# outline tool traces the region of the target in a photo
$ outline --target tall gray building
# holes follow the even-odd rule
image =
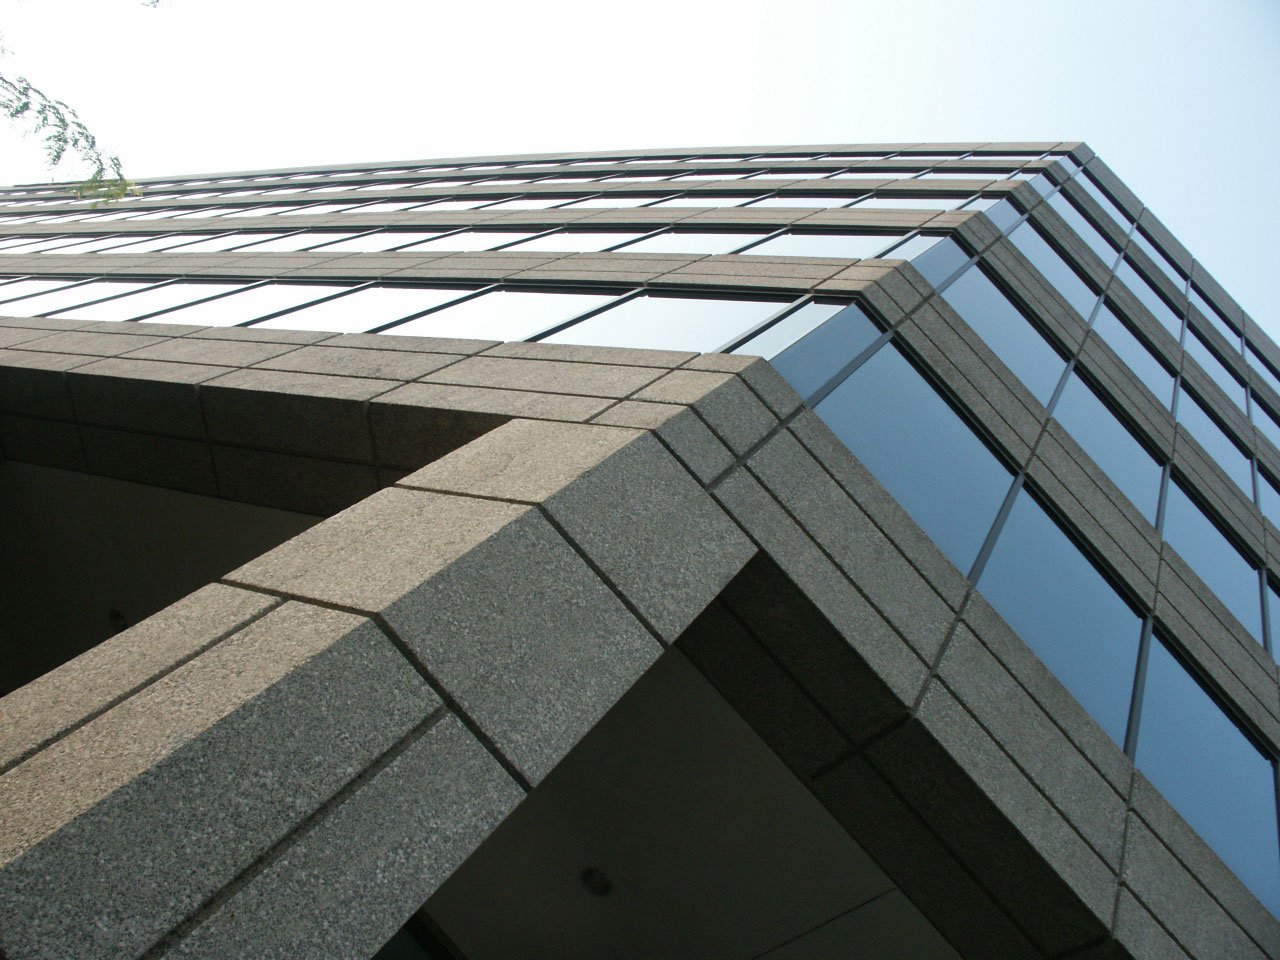
[[[1280,957],[1276,754],[1280,744],[1280,350],[1091,151],[1080,143],[951,143],[720,149],[424,161],[149,180],[139,196],[95,208],[55,184],[0,193],[0,597],[0,953],[5,958],[371,957],[392,958],[1251,958]]]

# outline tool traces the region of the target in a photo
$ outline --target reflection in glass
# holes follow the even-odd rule
[[[55,313],[69,307],[154,286],[155,281],[109,281],[99,280],[61,289],[55,289],[16,301],[6,306],[4,312],[9,315],[30,317]]]
[[[802,397],[808,399],[872,344],[882,334],[879,328],[857,304],[850,304],[827,321],[816,327],[783,352],[773,358],[774,366]],[[753,342],[746,345],[743,352],[752,352]],[[786,325],[792,318],[787,316],[778,326]],[[767,337],[771,330],[762,335]]]
[[[982,594],[1119,745],[1124,742],[1140,638],[1142,620],[1025,489],[1018,495],[977,584]]]
[[[350,289],[347,285],[269,283],[165,313],[163,322],[211,326],[232,326]]]
[[[1153,784],[1252,891],[1273,913],[1280,914],[1280,864],[1276,852],[1278,842],[1274,764],[1258,749],[1157,637],[1151,645],[1137,741],[1136,763]]]
[[[1253,499],[1252,475],[1250,459],[1207,412],[1201,403],[1186,389],[1184,388],[1179,397],[1177,407],[1177,418],[1217,464],[1239,485],[1249,500]]]
[[[983,339],[991,349],[1041,403],[1046,403],[1052,394],[1065,367],[1065,361],[1028,320],[980,269],[974,266],[963,273],[943,291],[943,297],[952,307]]]
[[[1223,361],[1208,347],[1194,327],[1188,325],[1188,334],[1183,342],[1185,350],[1210,376],[1223,391],[1240,409],[1247,414],[1247,400],[1245,387],[1227,367]]]
[[[1045,239],[1029,220],[1023,223],[1009,235],[1009,239],[1086,322],[1089,318],[1099,296],[1092,288]]]
[[[236,283],[210,283],[178,282],[156,287],[90,306],[68,309],[57,313],[61,318],[101,321],[127,321],[201,299],[236,290],[244,285]]]
[[[1055,405],[1053,415],[1084,450],[1153,524],[1155,520],[1161,475],[1161,467],[1142,446],[1130,431],[1079,376],[1073,372]]]
[[[738,354],[757,355],[770,359],[803,337],[850,305],[845,303],[826,303],[812,301],[792,312],[754,336],[744,344],[730,352]],[[853,308],[864,319],[861,311]]]
[[[718,350],[783,308],[784,303],[772,300],[735,300],[705,297],[671,297],[647,295],[626,301],[547,338],[546,342],[707,352]]]
[[[670,253],[715,255],[730,253],[767,235],[766,233],[688,232],[678,231],[658,234],[628,245],[618,252],[635,253]]]
[[[1119,357],[1167,410],[1172,407],[1175,377],[1154,354],[1115,314],[1105,299],[1097,310],[1092,329]]]
[[[793,232],[780,235],[748,250],[746,254],[757,255],[812,257],[833,257],[845,259],[859,259],[872,257],[901,238],[902,234],[836,233],[803,233]]]
[[[892,344],[880,349],[814,408],[960,570],[969,570],[1010,486],[1011,474],[951,407],[931,387]]]
[[[602,295],[504,291],[494,291],[389,329],[386,334],[487,339],[505,341],[526,339],[548,328],[613,300],[611,293]]]
[[[1182,322],[1181,318],[1134,268],[1128,260],[1122,259],[1116,270],[1116,277],[1122,281],[1142,304],[1146,307],[1175,340],[1180,339]]]
[[[514,232],[486,231],[469,230],[464,232],[450,234],[408,246],[401,252],[436,251],[486,251],[519,240],[532,238],[540,232],[535,230]]]
[[[365,332],[385,324],[449,302],[467,294],[467,290],[386,286],[368,288],[315,304],[254,325],[261,328],[329,331],[347,333]]]
[[[570,253],[581,252],[598,252],[643,237],[644,233],[564,231],[537,237],[517,244],[510,249],[522,252],[542,251]]]
[[[1254,638],[1261,642],[1263,636],[1260,605],[1258,570],[1239,552],[1185,491],[1179,482],[1169,483],[1166,497],[1163,536]]]

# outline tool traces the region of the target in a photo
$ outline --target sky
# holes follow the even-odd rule
[[[323,4],[310,0],[121,0],[0,0],[0,74],[21,75],[73,107],[134,178],[280,167],[510,153],[813,143],[1026,140],[1084,140],[1095,150],[1265,329],[1280,340],[1280,308],[1271,286],[1280,258],[1280,178],[1274,174],[1280,146],[1280,4],[1273,0],[1075,0],[1071,5],[1030,0],[641,0],[637,3],[389,0]],[[38,141],[0,122],[0,183],[77,178],[80,170],[44,168]]]

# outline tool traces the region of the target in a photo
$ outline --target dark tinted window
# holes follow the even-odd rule
[[[782,318],[731,352],[772,358],[834,316],[852,305],[812,301]],[[857,316],[865,320],[865,316],[855,309]]]
[[[1078,375],[1072,374],[1054,408],[1054,416],[1090,456],[1153,524],[1155,519],[1161,473],[1161,467],[1142,446],[1129,430]]]
[[[1135,231],[1131,239],[1133,244],[1143,250],[1156,266],[1170,281],[1179,290],[1185,290],[1186,280],[1170,261],[1140,230]]]
[[[1178,399],[1177,419],[1214,460],[1240,487],[1249,499],[1253,499],[1252,477],[1250,460],[1232,440],[1219,424],[1205,411],[1204,406],[1184,387]]]
[[[1122,230],[1127,231],[1130,223],[1130,218],[1122,211],[1120,207],[1107,197],[1098,186],[1093,183],[1088,175],[1076,177],[1076,181],[1104,211],[1107,215],[1111,217]]]
[[[962,571],[969,570],[1009,487],[1011,475],[969,427],[892,345],[879,350],[815,408],[830,426]]]
[[[1099,296],[1048,242],[1029,220],[1020,226],[1009,235],[1010,240],[1083,319],[1088,320]]]
[[[1094,320],[1093,329],[1133,372],[1166,408],[1171,408],[1175,382],[1173,374],[1131,330],[1118,318],[1105,300],[1099,307]]]
[[[1189,296],[1191,302],[1219,331],[1230,342],[1238,349],[1241,338],[1239,333],[1224,317],[1195,287],[1191,285]]]
[[[1024,490],[1018,497],[977,585],[983,594],[1117,743],[1124,741],[1142,621],[1042,508]]]
[[[980,335],[991,349],[1022,381],[1036,398],[1045,404],[1051,395],[1065,367],[1065,362],[1028,320],[982,271],[975,266],[966,271],[944,291],[943,297],[970,326]]]
[[[1181,329],[1181,318],[1155,291],[1127,260],[1122,260],[1116,270],[1116,275],[1169,333],[1175,339],[1180,339]]]
[[[1257,896],[1275,913],[1280,913],[1280,858],[1277,854],[1277,815],[1273,765],[1158,639],[1152,644],[1143,699],[1136,756],[1139,768]]]
[[[1245,387],[1227,367],[1223,362],[1205,343],[1193,327],[1189,327],[1188,333],[1184,343],[1185,350],[1210,376],[1214,381],[1242,411],[1247,411],[1247,404]]]
[[[811,331],[773,359],[774,365],[802,397],[808,397],[834,377],[859,354],[873,343],[882,332],[857,305],[849,305],[846,309]],[[743,352],[753,352],[745,347]],[[785,324],[790,317],[780,322]]]
[[[1108,267],[1114,264],[1118,252],[1112,243],[1086,219],[1064,193],[1060,192],[1053,195],[1047,202],[1056,212],[1097,255]]]
[[[1262,630],[1258,572],[1186,493],[1178,482],[1170,483],[1167,493],[1163,533],[1164,537],[1250,633],[1261,642]]]
[[[946,238],[912,260],[913,266],[932,284],[936,286],[956,272],[969,259],[969,255],[952,239]]]

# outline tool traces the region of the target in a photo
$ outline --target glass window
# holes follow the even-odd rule
[[[1118,252],[1116,248],[1078,209],[1063,192],[1058,192],[1049,198],[1048,204],[1083,241],[1088,245],[1104,264],[1110,267],[1114,265]]]
[[[1189,298],[1200,314],[1210,321],[1223,336],[1229,342],[1239,350],[1241,335],[1211,303],[1192,285],[1190,289]]]
[[[1262,631],[1258,571],[1235,547],[1186,492],[1179,481],[1169,484],[1166,497],[1163,536],[1249,632],[1261,642]]]
[[[36,242],[41,238],[33,236],[20,236],[18,237],[10,237],[0,240],[0,249],[21,246],[30,243]],[[123,238],[117,237],[108,238],[113,240],[117,243],[126,242],[128,238]]]
[[[224,251],[259,241],[272,240],[286,235],[278,232],[234,232],[205,238],[183,246],[173,252],[184,252]]]
[[[879,338],[882,331],[857,304],[850,304],[827,321],[805,334],[790,347],[773,358],[774,366],[802,397],[808,399]],[[752,352],[753,342],[743,347],[743,352]],[[778,326],[786,324],[792,318],[787,317]],[[767,337],[771,330],[761,335]]]
[[[124,242],[127,246],[120,246],[111,252],[121,254],[131,254],[152,251],[160,251],[191,242],[203,239],[201,234],[172,234],[164,237],[136,237],[133,243]]]
[[[698,182],[707,181],[713,181],[744,178],[744,174],[740,172],[722,172],[707,174],[683,174],[670,179],[683,182],[692,181]],[[794,179],[806,177],[813,177],[822,176],[822,174],[794,174],[790,176]]]
[[[352,237],[354,233],[316,232],[309,231],[279,237],[239,248],[238,252],[249,254],[273,251],[277,252],[300,251],[324,243]]]
[[[32,279],[0,284],[0,304],[18,298],[60,289],[80,282],[75,280],[65,279],[50,279],[46,280]],[[9,315],[17,315],[12,312],[19,308],[16,304],[6,308],[3,312]]]
[[[164,315],[164,322],[209,326],[231,326],[243,323],[350,289],[344,285],[268,283],[264,285],[247,288],[239,292],[177,309]]]
[[[1084,320],[1088,321],[1099,295],[1050,244],[1033,224],[1028,221],[1019,226],[1009,235],[1009,239],[1040,273],[1063,297]]]
[[[1018,495],[977,584],[983,595],[1118,744],[1124,743],[1142,626],[1142,620],[1082,552],[1025,489]]]
[[[83,242],[85,238],[81,236],[58,236],[50,238],[40,238],[13,248],[7,252],[18,254],[25,254],[35,252],[44,252],[58,247],[74,245]]]
[[[644,233],[560,231],[549,235],[539,236],[515,245],[512,249],[521,252],[543,251],[569,253],[603,251],[615,246],[646,236]]]
[[[873,257],[901,238],[902,234],[846,233],[803,233],[789,232],[773,238],[752,248],[744,253],[755,255],[810,257],[832,257],[846,259],[857,259]]]
[[[1235,873],[1273,913],[1280,914],[1280,859],[1277,855],[1277,820],[1274,761],[1264,755],[1158,638],[1151,645],[1141,711],[1136,754],[1137,766]]]
[[[512,210],[534,210],[547,209],[567,203],[574,198],[565,196],[556,197],[526,197],[504,200],[487,208],[489,210],[501,212]]]
[[[469,231],[445,235],[406,247],[403,252],[436,251],[455,251],[459,252],[478,251],[485,251],[517,241],[532,238],[542,231],[503,232],[497,231]]]
[[[957,198],[937,196],[919,197],[886,197],[881,196],[860,200],[855,207],[859,210],[872,209],[902,209],[940,211],[948,211],[956,209],[970,198],[966,196]]]
[[[759,240],[769,234],[761,232],[752,233],[700,232],[675,231],[655,235],[626,246],[619,252],[634,253],[648,252],[653,253],[706,254],[713,255],[730,253],[748,244]]]
[[[1076,181],[1081,187],[1124,232],[1128,231],[1131,220],[1092,180],[1088,175],[1076,177]]]
[[[1258,476],[1259,498],[1259,506],[1263,515],[1275,525],[1280,528],[1280,492],[1277,488],[1276,483],[1259,469]],[[1280,623],[1276,623],[1272,628],[1273,633],[1280,628]]]
[[[1165,275],[1177,290],[1185,290],[1186,279],[1167,257],[1163,254],[1139,228],[1132,235],[1131,242],[1142,250]]]
[[[1116,275],[1169,333],[1175,340],[1180,339],[1182,322],[1180,317],[1135,269],[1128,260],[1122,259],[1116,270]]]
[[[975,266],[964,272],[944,290],[942,296],[983,339],[991,349],[1041,403],[1047,403],[1065,368],[1065,361],[1028,320],[982,271]]]
[[[614,209],[639,207],[654,203],[666,194],[642,196],[607,195],[578,201],[568,205],[574,209],[590,208],[595,209]]]
[[[877,256],[893,259],[913,260],[927,252],[944,239],[940,236],[917,234],[900,245],[881,252]]]
[[[114,252],[127,252],[127,246],[140,238],[120,235],[108,237],[103,237],[67,246],[57,247],[46,251],[51,254],[65,254],[69,255],[107,250]],[[14,249],[13,253],[22,253],[24,249]],[[10,252],[6,250],[2,252]]]
[[[502,198],[494,197],[485,198],[459,199],[444,199],[425,203],[417,208],[422,212],[429,213],[448,211],[462,211],[475,209],[492,203]]]
[[[389,212],[396,212],[416,208],[422,205],[422,200],[413,200],[409,201],[393,201],[369,203],[363,204],[350,208],[350,212],[363,214]]]
[[[1278,448],[1280,448],[1280,423],[1257,399],[1256,394],[1253,406],[1254,417],[1253,421],[1259,432]]]
[[[239,289],[244,284],[178,282],[150,288],[137,293],[85,307],[74,308],[58,312],[57,316],[69,319],[78,319],[100,321],[126,321],[145,316],[183,304]]]
[[[987,172],[977,172],[966,170],[955,170],[944,168],[927,171],[918,178],[921,179],[958,179],[963,180],[990,181],[996,179],[1001,175]]]
[[[1154,525],[1161,477],[1161,467],[1131,432],[1078,374],[1072,373],[1054,408],[1054,417]]]
[[[740,206],[755,198],[753,195],[723,196],[705,195],[695,195],[697,196],[676,197],[653,204],[658,207],[718,208]]]
[[[1006,232],[1018,222],[1022,215],[1012,202],[1006,199],[1000,201],[984,211],[988,219],[1002,232]]]
[[[349,333],[365,332],[394,321],[417,314],[465,295],[468,290],[387,286],[366,288],[276,317],[253,326],[274,329],[315,330]]]
[[[830,303],[811,301],[758,333],[745,343],[731,351],[736,354],[757,355],[771,359],[841,311],[851,307],[848,303]],[[859,309],[853,308],[858,316],[869,323]]]
[[[331,251],[340,252],[377,252],[391,250],[398,247],[421,242],[439,237],[443,231],[379,231],[374,233],[353,236],[335,243],[326,243],[317,249],[326,252]],[[339,233],[334,236],[345,236]]]
[[[912,264],[935,288],[951,276],[970,259],[970,255],[952,239],[948,237],[933,245],[923,254],[913,259]]]
[[[1104,300],[1097,310],[1092,329],[1119,357],[1166,408],[1171,408],[1174,389],[1174,376],[1145,344],[1121,321],[1108,303]]]
[[[72,306],[153,286],[155,281],[144,281],[140,282],[100,280],[35,295],[13,303],[5,308],[5,312],[14,316],[35,316],[55,313]]]
[[[1253,499],[1250,459],[1184,385],[1177,403],[1177,419],[1204,449],[1213,460],[1241,487],[1249,501]]]
[[[389,329],[387,334],[486,339],[506,341],[526,339],[542,331],[609,302],[614,296],[610,294],[591,294],[503,291],[487,293]]]
[[[1012,476],[971,429],[892,344],[880,349],[814,408],[840,438],[870,470],[961,571],[969,570],[1007,493]]]
[[[819,179],[828,177],[830,171],[814,172],[806,172],[779,170],[769,170],[753,174],[748,179],[769,179],[786,180]],[[685,175],[674,179],[682,180],[695,179]]]
[[[1249,343],[1248,350],[1251,369],[1276,392],[1280,394],[1280,379],[1253,346]]]
[[[1184,346],[1187,353],[1209,374],[1212,379],[1241,410],[1247,413],[1247,400],[1245,387],[1201,338],[1193,326],[1188,325],[1189,334],[1185,339]]]
[[[751,207],[782,208],[830,208],[847,207],[857,198],[849,195],[835,196],[797,195],[786,195],[766,198],[752,202]]]
[[[677,297],[647,295],[628,300],[547,338],[547,342],[708,352],[718,350],[782,309],[786,303],[773,300],[743,300],[685,296]]]
[[[346,203],[323,203],[312,206],[303,207],[295,206],[280,208],[279,216],[302,216],[325,215],[351,210],[360,204]]]

